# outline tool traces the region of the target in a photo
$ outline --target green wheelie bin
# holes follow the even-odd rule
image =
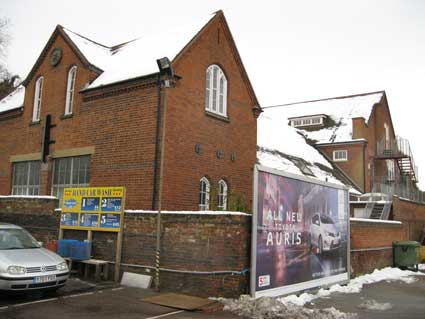
[[[401,268],[406,268],[414,266],[418,271],[418,264],[420,263],[419,250],[420,246],[418,242],[414,241],[397,241],[393,243],[393,248],[394,266]]]

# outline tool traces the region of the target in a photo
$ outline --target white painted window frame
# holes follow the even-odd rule
[[[199,198],[199,210],[204,211],[209,210],[210,196],[210,183],[208,179],[205,176],[200,179]],[[205,191],[203,186],[203,185],[205,185]]]
[[[66,99],[65,110],[64,114],[67,115],[71,115],[73,112],[74,97],[75,85],[76,76],[77,70],[77,66],[72,66],[68,72],[67,88],[66,93]]]
[[[89,155],[84,155],[80,156],[66,157],[59,158],[55,158],[53,162],[51,194],[59,199],[59,207],[61,207],[64,188],[71,187],[87,187],[89,186],[91,170],[91,159]],[[80,161],[83,156],[88,160],[88,165],[85,171],[87,183],[80,182],[78,175],[78,180],[74,180],[74,172],[77,168],[75,166],[76,160],[78,157]],[[69,183],[64,182],[65,174],[58,176],[58,180],[55,184],[55,174],[57,169],[58,169],[57,165],[59,160],[69,160],[70,169],[69,170]],[[58,172],[59,175],[62,172]]]
[[[348,151],[346,150],[334,150],[333,153],[333,161],[337,162],[341,162],[348,161]],[[339,157],[335,154],[345,154],[345,156],[341,157]]]
[[[26,161],[24,162],[19,162],[13,163],[12,188],[12,195],[39,195],[40,191],[40,161]],[[24,173],[25,181],[21,184],[17,184],[17,174]],[[38,181],[35,183],[31,183],[32,179],[36,179]],[[20,172],[17,171],[23,168],[24,169]]]
[[[42,101],[42,94],[44,81],[44,77],[40,76],[35,83],[34,99],[32,121],[36,122],[40,121],[41,105]]]
[[[226,182],[222,179],[218,182],[218,207],[217,205],[218,210],[223,210],[223,211],[227,209],[228,188],[228,186]]]
[[[324,116],[312,116],[310,117],[303,117],[291,119],[290,122],[292,127],[300,127],[313,126],[322,125],[325,123],[323,122]],[[317,123],[314,123],[315,120]]]
[[[212,64],[207,68],[206,73],[206,83],[205,110],[212,113],[225,117],[227,117],[227,88],[228,86],[227,79],[222,69],[216,64]]]

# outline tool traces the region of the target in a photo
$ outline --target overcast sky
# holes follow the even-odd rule
[[[58,23],[105,45],[112,45],[179,24],[187,24],[190,20],[206,16],[222,8],[224,12],[254,88],[262,106],[353,94],[382,90],[386,91],[396,133],[410,141],[419,170],[421,185],[425,186],[425,149],[423,141],[424,111],[425,61],[425,1],[418,0],[346,1],[218,1],[174,1],[78,1],[48,1],[0,0],[0,17],[10,18],[9,32],[12,37],[5,63],[10,71],[24,78],[29,71]]]

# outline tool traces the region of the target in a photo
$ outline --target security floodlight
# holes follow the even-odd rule
[[[174,72],[172,68],[170,60],[169,61],[168,57],[164,57],[156,60],[160,71],[160,74],[167,74],[172,77],[174,76]]]

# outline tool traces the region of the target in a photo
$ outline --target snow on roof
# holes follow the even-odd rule
[[[299,117],[303,117],[311,115],[324,114],[330,117],[335,124],[331,126],[326,126],[320,129],[314,130],[297,129],[307,137],[319,143],[342,142],[352,141],[352,118],[364,118],[366,122],[368,121],[374,105],[380,101],[385,92],[377,92],[368,94],[353,96],[328,99],[290,104],[279,106],[264,108],[264,113],[273,118],[279,121],[284,125],[288,125],[290,118]]]
[[[107,67],[109,58],[112,54],[112,48],[99,44],[64,27],[63,30],[66,34],[77,47],[87,60],[92,64],[103,70]]]
[[[311,171],[316,179],[342,185],[344,183],[337,178],[332,172],[334,169],[327,159],[322,156],[315,148],[307,144],[304,138],[293,128],[284,123],[271,118],[266,114],[262,113],[258,119],[257,126],[257,142],[258,146],[257,157],[259,164],[275,169],[299,175],[309,175],[303,173],[299,167],[295,162],[298,158],[304,160]]]
[[[189,25],[174,27],[168,27],[164,31],[154,34],[143,35],[136,40],[127,43],[117,48],[104,46],[64,28],[66,33],[90,63],[104,71],[88,88],[94,88],[109,84],[156,73],[159,71],[156,60],[164,57],[168,57],[172,61],[179,53],[192,39],[212,18],[210,15],[207,19],[195,21]]]
[[[23,85],[19,85],[14,91],[0,101],[0,113],[23,107],[24,104],[25,88]]]

